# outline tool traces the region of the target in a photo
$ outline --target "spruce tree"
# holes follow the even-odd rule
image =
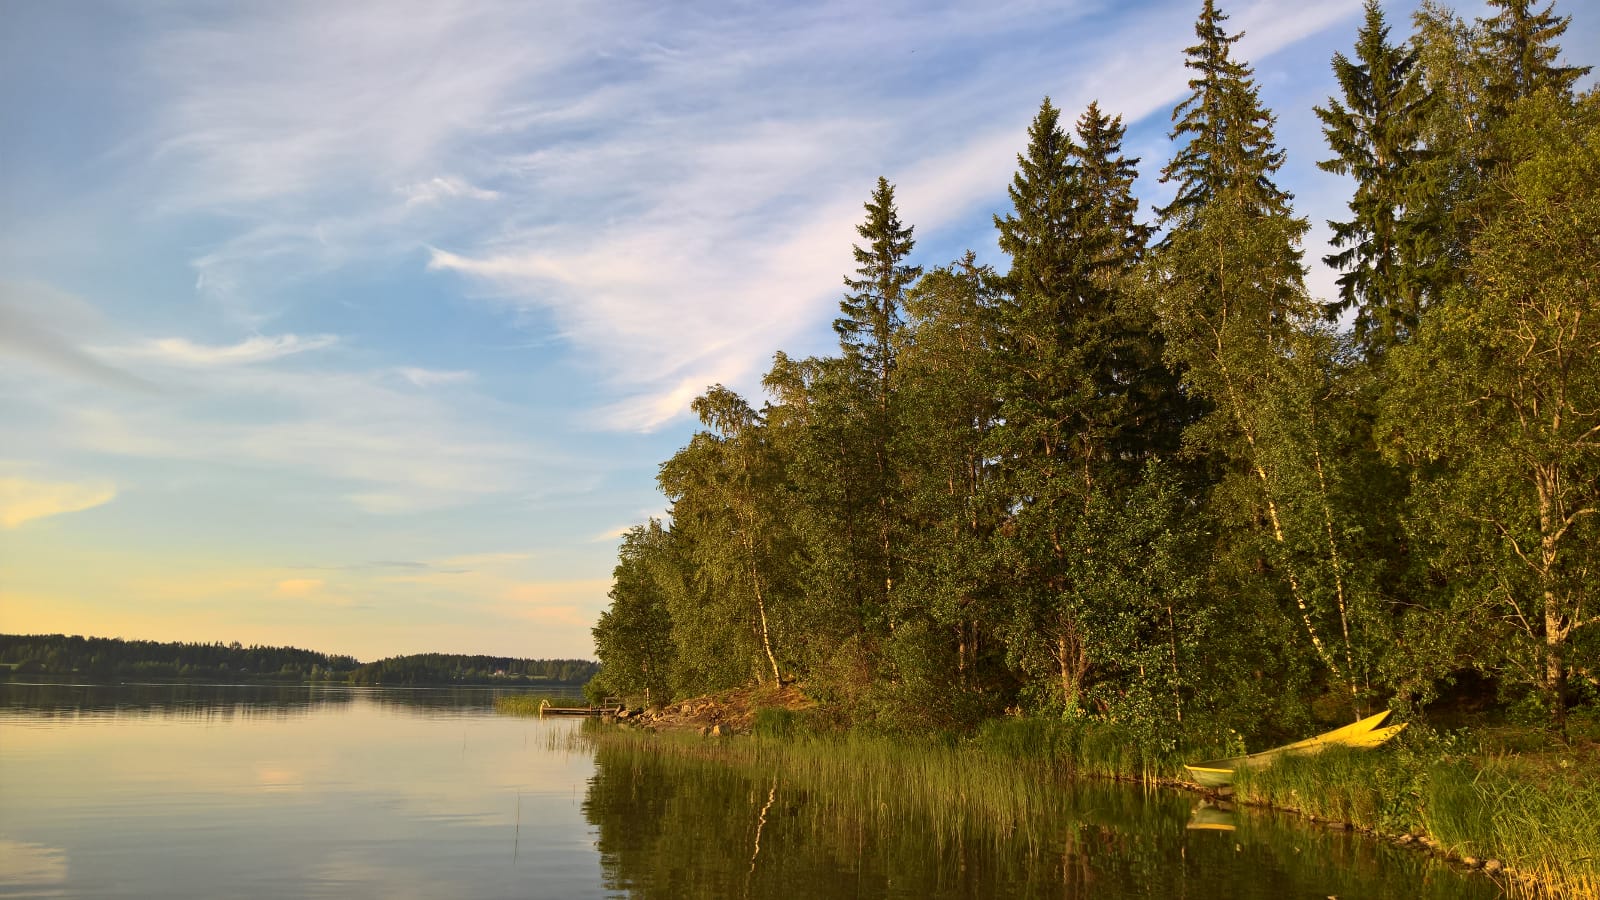
[[[1483,22],[1484,30],[1493,64],[1488,86],[1489,100],[1497,111],[1503,113],[1517,100],[1547,88],[1566,100],[1572,99],[1574,83],[1589,72],[1591,67],[1559,66],[1560,47],[1556,42],[1567,29],[1571,17],[1556,17],[1553,1],[1540,12],[1533,9],[1533,0],[1489,0],[1490,6],[1498,9],[1497,13]]]
[[[891,401],[896,338],[904,323],[902,312],[905,293],[921,275],[921,268],[906,263],[914,246],[913,227],[902,223],[894,201],[894,186],[881,176],[865,208],[866,220],[856,228],[865,245],[856,244],[852,250],[857,264],[856,277],[844,279],[851,292],[840,301],[842,316],[834,322],[847,363],[860,378],[868,411],[855,438],[868,450],[875,479],[873,487],[874,522],[870,530],[876,535],[875,559],[860,560],[881,587],[866,618],[873,621],[888,614],[895,576],[893,492],[895,480],[891,468],[889,444],[895,427]],[[883,623],[892,629],[892,619]]]
[[[1336,52],[1331,63],[1344,99],[1330,97],[1326,106],[1315,109],[1334,157],[1318,164],[1325,171],[1354,177],[1357,187],[1349,205],[1351,220],[1329,222],[1338,251],[1324,257],[1325,264],[1344,271],[1338,280],[1339,298],[1323,305],[1329,320],[1355,308],[1355,336],[1370,353],[1377,353],[1415,331],[1428,291],[1430,268],[1439,257],[1436,223],[1429,221],[1429,205],[1421,194],[1432,186],[1422,179],[1422,132],[1432,97],[1424,91],[1415,49],[1389,44],[1387,24],[1377,0],[1368,0],[1355,48],[1355,62]]]
[[[1135,470],[1120,444],[1130,435],[1131,399],[1148,395],[1141,380],[1152,359],[1139,355],[1121,307],[1126,278],[1143,253],[1148,230],[1137,222],[1137,203],[1132,194],[1135,162],[1121,155],[1122,124],[1092,104],[1078,123],[1076,142],[1061,127],[1058,110],[1046,98],[1029,129],[1029,144],[1010,188],[1012,213],[996,219],[1000,245],[1012,258],[997,316],[997,384],[1002,404],[998,423],[986,444],[997,468],[993,506],[1011,511],[1001,554],[1010,569],[1011,662],[1048,697],[1070,709],[1079,704],[1090,674],[1105,650],[1104,632],[1089,625],[1097,611],[1085,607],[1085,595],[1072,576],[1072,560],[1092,542],[1085,511],[1122,491]]]
[[[1272,629],[1267,604],[1287,596],[1290,615],[1331,680],[1358,694],[1350,640],[1338,641],[1348,630],[1344,558],[1336,528],[1306,529],[1329,496],[1318,480],[1321,454],[1296,454],[1275,412],[1298,383],[1297,370],[1314,361],[1305,358],[1306,327],[1316,310],[1305,292],[1298,245],[1308,226],[1289,209],[1290,195],[1272,181],[1284,158],[1274,141],[1272,115],[1260,104],[1249,66],[1230,58],[1230,48],[1239,36],[1222,32],[1223,15],[1207,0],[1196,28],[1201,42],[1189,49],[1188,65],[1202,74],[1191,82],[1194,92],[1174,110],[1174,139],[1183,141],[1163,177],[1179,184],[1176,199],[1159,213],[1167,234],[1155,253],[1146,286],[1166,343],[1164,354],[1191,393],[1212,407],[1184,433],[1185,448],[1204,457],[1219,479],[1210,499],[1219,528],[1217,601],[1241,605],[1222,613]],[[1271,661],[1247,658],[1241,664],[1279,666],[1278,678],[1291,678],[1298,662],[1291,657]]]
[[[1191,415],[1174,377],[1161,360],[1161,340],[1147,311],[1131,296],[1129,279],[1143,259],[1153,229],[1138,220],[1138,202],[1133,192],[1139,160],[1121,155],[1125,130],[1120,117],[1107,116],[1093,100],[1077,122],[1071,188],[1076,206],[1073,229],[1085,277],[1083,308],[1101,321],[1075,323],[1081,340],[1101,343],[1095,358],[1094,397],[1086,398],[1086,406],[1104,406],[1097,414],[1103,439],[1097,452],[1130,472],[1137,472],[1150,457],[1175,451],[1179,432]]]
[[[1011,258],[1011,268],[1004,278],[1006,291],[1013,298],[1056,294],[1066,276],[1065,246],[1073,208],[1067,189],[1075,149],[1059,123],[1059,111],[1047,96],[1029,128],[1027,153],[1018,155],[1018,168],[1008,189],[1013,211],[1004,217],[994,217],[1000,249]]]
[[[1174,129],[1170,137],[1183,144],[1162,173],[1161,182],[1177,181],[1177,192],[1172,202],[1157,211],[1164,225],[1183,223],[1222,196],[1248,210],[1265,214],[1287,212],[1291,195],[1277,187],[1270,177],[1281,167],[1285,154],[1274,145],[1272,116],[1260,104],[1250,67],[1231,58],[1231,48],[1243,34],[1227,35],[1222,26],[1228,17],[1217,9],[1215,0],[1205,0],[1195,31],[1200,42],[1187,48],[1185,65],[1198,74],[1187,83],[1192,93],[1173,110]]]
[[[894,186],[881,176],[869,200],[865,205],[866,221],[857,226],[858,235],[868,243],[854,246],[853,255],[857,265],[856,278],[845,277],[845,285],[852,291],[840,301],[841,316],[835,320],[834,326],[846,356],[855,360],[872,377],[877,405],[886,409],[894,358],[893,341],[895,333],[903,326],[902,306],[904,293],[921,273],[920,267],[907,265],[906,260],[914,246],[913,227],[902,223],[894,202]]]

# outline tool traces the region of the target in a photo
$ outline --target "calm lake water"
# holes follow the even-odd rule
[[[1183,796],[1094,783],[1064,790],[1047,822],[1002,834],[933,825],[914,814],[888,818],[788,785],[780,775],[752,777],[722,767],[615,749],[594,753],[572,737],[582,722],[502,717],[492,711],[492,692],[244,686],[34,686],[0,682],[0,895],[43,897],[806,897],[1329,898],[1486,898],[1500,896],[1489,881],[1362,837],[1305,827],[1267,815],[1202,813],[1237,830],[1192,830],[1195,801]]]

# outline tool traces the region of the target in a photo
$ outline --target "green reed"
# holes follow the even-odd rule
[[[537,694],[519,694],[497,696],[494,700],[494,707],[497,713],[509,715],[538,716],[542,704],[547,703],[551,706],[577,707],[587,705],[581,700],[570,697],[560,697]]]
[[[917,739],[852,731],[812,731],[804,715],[778,711],[758,716],[754,734],[710,739],[691,733],[652,733],[597,725],[567,740],[596,742],[603,748],[635,748],[663,756],[729,765],[755,778],[781,778],[784,784],[814,792],[842,815],[867,818],[863,824],[882,828],[907,815],[923,817],[939,834],[984,833],[1033,844],[1058,823],[1077,818],[1075,775],[1147,776],[1147,781],[1175,762],[1142,757],[1113,731],[1024,718],[992,723],[968,738],[935,735]]]
[[[1444,746],[1425,738],[1375,753],[1334,748],[1312,756],[1289,756],[1264,769],[1238,773],[1235,792],[1242,801],[1268,804],[1385,833],[1426,835],[1452,856],[1500,860],[1520,877],[1511,883],[1517,894],[1600,899],[1600,779],[1588,766],[1575,764],[1571,759],[1490,755]]]

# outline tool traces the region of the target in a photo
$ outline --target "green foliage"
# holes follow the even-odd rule
[[[606,667],[594,682],[599,690],[622,696],[642,696],[646,702],[670,699],[672,676],[677,666],[677,648],[671,639],[672,621],[667,596],[659,572],[670,549],[668,533],[653,519],[647,525],[631,528],[623,537],[618,564],[615,568],[610,607],[602,613],[593,631],[597,654],[606,660]]]
[[[660,468],[673,521],[636,530],[624,541],[610,607],[594,633],[606,668],[596,686],[651,699],[798,679],[821,705],[807,722],[897,734],[963,734],[1004,713],[1060,723],[1071,753],[1112,770],[1192,750],[1290,738],[1385,703],[1418,711],[1458,677],[1485,678],[1500,702],[1559,724],[1565,707],[1600,700],[1600,558],[1600,392],[1595,233],[1600,233],[1599,100],[1571,94],[1581,68],[1559,64],[1562,17],[1509,0],[1475,23],[1424,0],[1409,41],[1395,41],[1377,3],[1369,3],[1350,55],[1335,55],[1336,94],[1318,111],[1333,154],[1321,167],[1352,178],[1353,195],[1325,260],[1343,269],[1338,299],[1310,297],[1301,256],[1308,227],[1274,180],[1285,159],[1252,73],[1214,0],[1205,0],[1187,56],[1191,91],[1173,111],[1172,202],[1141,222],[1121,120],[1091,102],[1070,128],[1048,97],[1036,111],[1008,187],[1010,208],[994,219],[1005,270],[978,265],[973,252],[924,273],[889,180],[880,178],[865,205],[832,357],[774,356],[761,406],[714,385],[692,404],[704,427]],[[1352,334],[1327,320],[1354,311]],[[1143,748],[1131,764],[1115,742]]]
[[[1417,326],[1430,291],[1434,260],[1438,257],[1436,222],[1430,221],[1422,163],[1428,159],[1421,135],[1436,95],[1425,91],[1416,48],[1389,44],[1389,29],[1377,0],[1367,0],[1364,23],[1357,36],[1355,62],[1336,52],[1332,63],[1343,97],[1316,109],[1334,157],[1318,164],[1325,171],[1354,177],[1358,186],[1348,206],[1353,217],[1347,222],[1330,222],[1336,252],[1324,257],[1325,264],[1346,271],[1338,280],[1340,298],[1323,306],[1330,319],[1355,308],[1355,337],[1375,352],[1408,336]]]
[[[1389,455],[1417,466],[1412,526],[1433,547],[1433,564],[1444,576],[1454,614],[1483,623],[1505,655],[1481,660],[1486,668],[1519,683],[1541,685],[1553,717],[1560,722],[1575,632],[1594,626],[1600,482],[1600,323],[1595,304],[1600,255],[1592,236],[1600,229],[1600,97],[1590,95],[1575,105],[1548,91],[1517,103],[1498,140],[1513,159],[1494,184],[1497,211],[1474,241],[1466,279],[1448,294],[1410,347],[1397,354],[1380,436]]]

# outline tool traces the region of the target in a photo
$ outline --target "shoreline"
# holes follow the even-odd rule
[[[1451,755],[1417,739],[1402,749],[1305,757],[1245,778],[1226,796],[1173,775],[1176,757],[1157,759],[1126,746],[1108,753],[1099,744],[1111,735],[1105,726],[1019,720],[994,722],[958,742],[915,741],[847,729],[815,732],[795,731],[794,722],[813,708],[793,687],[778,707],[759,707],[755,690],[694,699],[657,708],[628,710],[592,731],[597,740],[624,739],[630,744],[734,765],[835,756],[830,762],[845,763],[866,745],[879,754],[923,754],[938,746],[955,757],[965,753],[1016,778],[1016,764],[1024,761],[1070,778],[1111,781],[1170,790],[1299,818],[1305,825],[1357,832],[1490,879],[1510,896],[1600,898],[1600,868],[1590,847],[1570,846],[1523,852],[1493,843],[1500,835],[1546,841],[1545,824],[1519,809],[1507,811],[1491,804],[1507,800],[1489,791],[1528,794],[1555,814],[1565,812],[1564,827],[1584,818],[1589,805],[1600,805],[1600,786],[1591,795],[1564,796],[1560,786],[1575,784],[1565,756],[1560,763],[1561,778],[1539,780],[1514,757],[1482,750]],[[1071,741],[1023,747],[1023,754],[1008,754],[1007,728],[1042,728],[1071,734]],[[1436,820],[1459,826],[1455,835],[1422,824]],[[1321,798],[1321,803],[1283,802],[1294,797]],[[1006,740],[986,742],[993,730]]]

